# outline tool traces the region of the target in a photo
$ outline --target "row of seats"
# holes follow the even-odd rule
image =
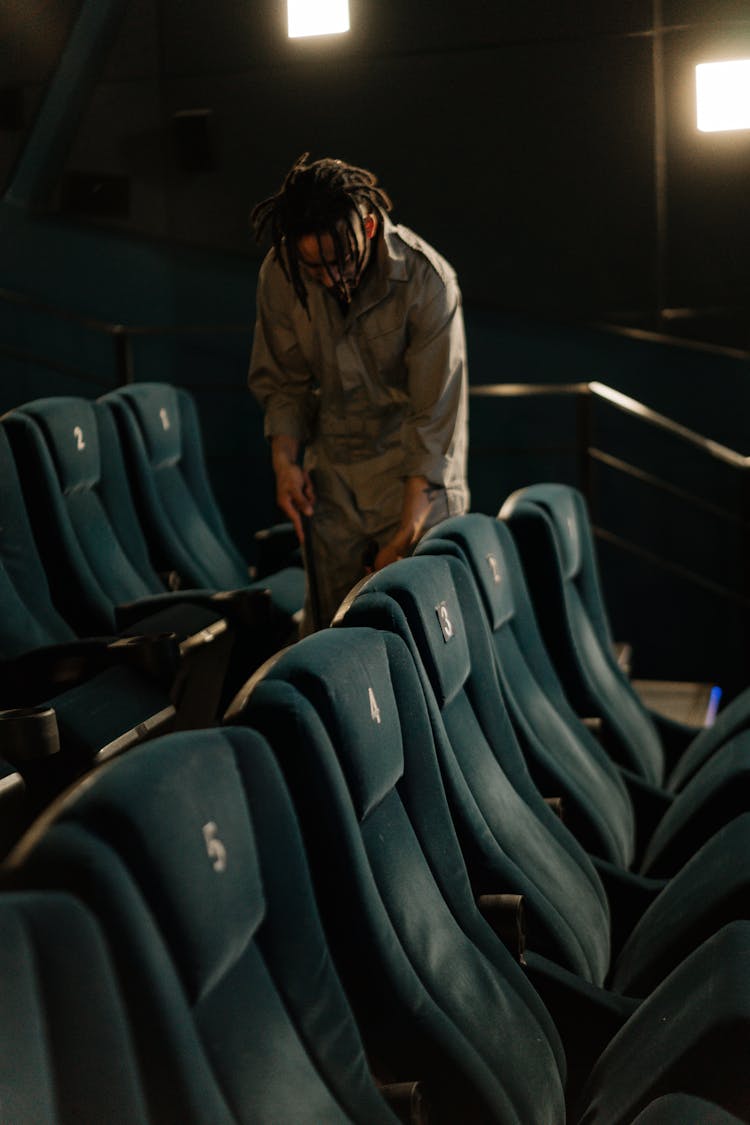
[[[207,479],[195,406],[187,393],[164,384],[137,384],[94,401],[62,397],[36,400],[6,414],[0,425],[0,695],[3,759],[0,844],[4,849],[52,794],[90,765],[168,727],[191,728],[214,720],[252,670],[294,634],[305,582],[301,565],[292,565],[262,579],[253,578],[227,532]]]
[[[423,540],[417,556],[368,579],[343,605],[335,628],[295,645],[244,682],[258,655],[235,664],[229,684],[243,683],[220,728],[169,735],[118,758],[48,809],[6,862],[0,922],[8,936],[4,968],[13,1001],[3,1089],[19,1120],[239,1121],[488,1122],[698,1122],[750,1120],[741,1060],[747,1049],[747,810],[741,696],[708,734],[670,730],[667,746],[690,745],[683,785],[653,778],[654,752],[640,769],[622,755],[604,707],[603,746],[580,719],[560,685],[571,660],[548,643],[550,605],[536,619],[513,540],[504,523],[471,515],[442,524]],[[194,408],[163,385],[136,385],[112,401],[44,400],[8,415],[10,495],[19,503],[17,463],[26,485],[18,543],[55,544],[43,559],[56,592],[55,614],[71,591],[52,563],[84,555],[98,581],[111,563],[120,583],[131,580],[120,559],[146,559],[153,572],[176,570],[180,553],[210,558],[222,524],[207,483],[195,485],[182,448],[199,449]],[[69,666],[89,664],[74,688],[59,670],[53,709],[83,715],[67,698],[84,688],[106,714],[118,698],[95,664],[118,645],[128,651],[128,673],[146,679],[175,712],[174,680],[200,631],[180,635],[173,627],[104,644],[69,636],[61,645]],[[559,579],[558,611],[570,614],[569,581],[583,607],[584,657],[612,640],[592,627],[579,576],[587,568],[585,510],[555,516],[557,502],[578,503],[561,489],[558,497],[524,497],[546,523],[550,560],[566,558],[560,529],[579,537],[578,563]],[[160,593],[158,613],[233,606],[223,622],[229,635],[248,625],[235,595],[209,587]],[[267,651],[284,639],[274,626],[294,612],[279,593],[301,579],[298,570],[263,579]],[[2,551],[19,622],[35,603],[24,581],[23,551]],[[21,650],[7,666],[28,689],[29,656],[59,668],[45,642]],[[182,535],[190,492],[207,534]],[[136,739],[111,739],[105,758]],[[129,702],[142,685],[117,684]],[[119,658],[107,655],[108,673],[122,674]],[[94,433],[94,460],[78,461]],[[145,553],[129,551],[133,525]],[[203,672],[218,665],[212,640]],[[116,625],[124,613],[111,587]],[[31,538],[26,506],[37,513]],[[159,729],[143,722],[139,738]]]
[[[342,607],[335,626],[275,655],[236,696],[221,729],[169,735],[120,757],[52,807],[5,864],[6,892],[0,901],[27,961],[13,994],[34,996],[32,1024],[18,1040],[35,1046],[17,1065],[19,1100],[36,1084],[59,1117],[28,1114],[29,1121],[118,1119],[98,1109],[122,1087],[123,1120],[164,1122],[401,1121],[535,1123],[670,1123],[750,1121],[750,1094],[744,1072],[750,1018],[747,857],[750,814],[723,810],[713,782],[665,796],[664,827],[649,835],[623,771],[567,704],[541,638],[507,527],[488,517],[468,516],[438,526],[411,557],[364,581]],[[81,1035],[95,1065],[109,1043],[120,1043],[121,1072],[102,1062],[88,1088],[76,1042],[77,1015],[70,984],[81,977],[77,942],[94,949]],[[42,960],[27,951],[53,944],[54,925],[71,934],[68,954]],[[706,754],[702,770],[727,763],[726,749]],[[56,1030],[47,1038],[37,1036],[40,1017]],[[98,1039],[100,1012],[110,1030]]]
[[[304,1122],[393,1120],[367,1065],[407,1094],[407,1120],[413,1120],[415,1075],[437,1121],[562,1122],[564,1058],[558,1034],[522,969],[474,907],[450,826],[424,769],[420,778],[422,817],[407,806],[406,752],[417,734],[424,751],[430,744],[428,703],[403,643],[368,629],[312,637],[280,659],[257,687],[251,716],[275,736],[276,760],[266,741],[252,731],[227,729],[168,736],[115,761],[66,798],[16,851],[6,868],[17,891],[0,899],[13,940],[2,945],[13,964],[13,1032],[5,1059],[19,1121],[75,1120]],[[736,925],[720,931],[629,1015],[593,1070],[574,1121],[630,1121],[638,1105],[672,1086],[713,1096],[747,1119],[744,1086],[747,927]],[[681,1096],[650,1107],[644,1121],[731,1121],[734,1117]],[[308,841],[304,851],[278,761],[299,801]],[[307,856],[312,863],[329,939],[323,936],[308,878]],[[396,717],[396,684],[407,695],[408,745]],[[44,1115],[41,1106],[65,1107],[59,1118]],[[36,1038],[40,1020],[55,1033]]]

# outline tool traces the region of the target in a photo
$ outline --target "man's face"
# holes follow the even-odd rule
[[[343,253],[341,264],[337,258],[336,247],[333,236],[329,233],[303,235],[297,242],[298,257],[303,273],[307,279],[326,288],[341,302],[348,305],[370,259],[372,251],[372,240],[378,225],[375,216],[368,214],[361,221],[359,215],[352,215],[351,230],[343,221],[337,228],[338,240]]]

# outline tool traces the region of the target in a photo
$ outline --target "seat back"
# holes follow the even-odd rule
[[[114,415],[134,484],[139,510],[157,566],[163,570],[176,570],[186,586],[213,587],[224,589],[242,587],[248,583],[248,568],[229,536],[208,479],[198,418],[193,400],[187,391],[162,383],[136,383],[105,395],[98,401]]]
[[[397,633],[407,643],[434,695],[445,737],[437,743],[449,799],[475,890],[487,890],[488,874],[512,862],[515,871],[513,891],[526,895],[529,918],[529,946],[595,984],[602,983],[609,964],[609,920],[607,900],[601,882],[585,852],[544,801],[529,774],[502,699],[487,627],[470,575],[458,559],[418,556],[399,562],[372,576],[354,598],[340,624],[367,625]]]
[[[5,893],[0,896],[0,1040],[0,1084],[3,1122],[39,1125],[78,1125],[82,1122],[107,1122],[116,1125],[147,1125],[151,1121],[141,1087],[138,1062],[118,982],[104,938],[91,915],[75,899],[56,893]]]
[[[57,807],[49,822],[21,845],[10,859],[19,882],[69,888],[86,901],[104,927],[123,980],[154,1121],[211,1123],[348,1122],[395,1124],[370,1077],[358,1034],[323,937],[296,824],[283,783],[267,746],[256,733],[237,729],[172,734],[134,751],[98,772]]]
[[[508,528],[500,521],[478,512],[450,518],[428,532],[417,547],[415,554],[452,555],[463,560],[474,579],[491,633],[500,685],[531,773],[542,793],[558,793],[563,797],[566,823],[589,852],[627,868],[633,859],[636,832],[632,804],[614,763],[569,706],[540,636],[518,555]]]
[[[579,714],[600,716],[605,722],[610,752],[625,765],[658,786],[663,782],[665,766],[664,750],[655,725],[615,659],[600,592],[591,536],[583,500],[574,490],[562,485],[540,485],[514,492],[503,505],[500,516],[510,528],[516,541],[544,641],[568,697]]]
[[[251,694],[245,717],[272,742],[294,795],[317,880],[318,897],[348,992],[355,1000],[373,1056],[390,1065],[412,1066],[442,1110],[438,1119],[470,1121],[556,1121],[560,1119],[560,1069],[563,1064],[558,1036],[519,966],[477,914],[437,768],[430,717],[415,665],[401,639],[367,629],[325,630],[291,647],[273,664]]]
[[[48,582],[31,528],[16,467],[4,428],[0,427],[0,659],[8,660],[41,646],[66,642],[74,639],[73,630],[57,611],[52,602]]]
[[[114,606],[163,592],[164,587],[150,563],[146,544],[136,516],[113,423],[105,409],[82,398],[62,397],[37,400],[7,414],[3,422],[23,481],[29,513],[49,579],[55,604],[78,632],[115,632]]]

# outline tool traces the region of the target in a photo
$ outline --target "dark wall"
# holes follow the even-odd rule
[[[494,307],[656,326],[659,306],[695,310],[665,324],[671,331],[690,331],[709,316],[747,303],[749,209],[742,204],[750,185],[750,133],[705,135],[694,128],[694,62],[750,53],[750,5],[733,0],[706,4],[682,0],[664,4],[663,28],[655,28],[650,1],[563,4],[537,1],[511,7],[472,0],[462,4],[405,4],[400,0],[351,0],[352,32],[308,41],[286,39],[282,0],[216,0],[210,6],[178,0],[132,0],[115,50],[70,155],[69,170],[128,176],[130,197],[127,214],[104,216],[105,221],[148,233],[257,257],[248,229],[249,205],[271,192],[298,153],[333,154],[374,168],[397,202],[396,217],[435,242],[458,267],[467,301]]]
[[[78,0],[56,0],[54,5],[41,0],[3,0],[0,10],[0,185],[5,182],[11,172],[37,108],[47,80],[58,59],[78,7]]]

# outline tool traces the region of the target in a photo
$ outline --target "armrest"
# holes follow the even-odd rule
[[[233,622],[255,629],[267,629],[270,623],[272,610],[270,590],[262,587],[253,587],[212,593],[209,604],[216,607],[219,612]]]
[[[603,741],[603,737],[604,725],[601,716],[583,716],[579,718],[583,724],[594,736],[601,744]]]
[[[667,880],[649,878],[626,871],[605,860],[591,856],[590,859],[603,882],[610,906],[612,959],[613,963],[640,917],[665,887]]]
[[[0,739],[3,749],[3,757],[23,775],[27,763],[40,762],[60,752],[60,741],[56,716],[53,708],[45,703],[38,706],[12,709],[0,711]]]
[[[226,591],[191,589],[167,592],[116,606],[116,621],[119,629],[125,630],[164,610],[187,605],[192,605],[207,609],[215,609],[217,617],[225,617],[247,626],[262,627],[268,623],[270,610],[270,595],[266,589],[245,587],[241,589]]]
[[[478,897],[477,905],[482,915],[519,964],[524,964],[527,928],[524,896],[515,894],[483,894]]]
[[[619,667],[626,677],[630,678],[632,670],[632,664],[633,652],[632,645],[628,642],[614,642],[613,646],[615,659]]]
[[[258,531],[254,535],[257,555],[256,578],[262,578],[289,565],[302,566],[300,547],[291,522],[283,522]]]
[[[379,1085],[380,1092],[402,1125],[429,1125],[429,1111],[425,1100],[423,1087],[421,1083],[417,1081],[411,1082],[393,1082]]]
[[[125,663],[137,668],[169,687],[174,678],[178,657],[176,639],[168,633],[153,637],[136,637],[124,639],[106,636],[82,639],[32,650],[12,660],[0,661],[1,698],[14,706],[26,706],[89,679],[104,667]]]
[[[166,591],[162,593],[139,599],[135,601],[121,604],[115,607],[115,617],[118,630],[123,631],[132,627],[142,620],[174,607],[186,604],[186,591]],[[190,593],[201,597],[203,601],[199,604],[208,604],[212,591],[190,591]]]

